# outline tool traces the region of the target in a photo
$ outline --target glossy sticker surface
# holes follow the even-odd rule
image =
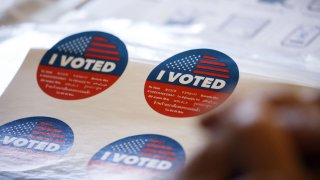
[[[38,68],[37,75],[37,80],[40,87],[45,93],[52,97],[64,100],[76,100],[90,97],[100,93],[113,85],[125,70],[128,60],[128,54],[125,46],[123,42],[115,36],[106,33],[93,31],[94,32],[84,32],[72,35],[60,41],[49,50],[46,53],[43,57]]]
[[[175,117],[190,117],[202,114],[213,109],[225,101],[233,91],[237,84],[239,77],[239,71],[235,62],[228,56],[218,51],[207,49],[196,49],[183,52],[173,56],[163,62],[151,71],[146,81],[144,90],[145,98],[151,108],[164,115]]]
[[[26,170],[48,165],[57,161],[71,149],[74,139],[73,131],[67,124],[60,120],[49,117],[30,117],[16,120],[0,126],[0,171],[11,171]]]
[[[128,179],[135,180],[168,179],[178,170],[184,165],[185,159],[185,152],[179,143],[169,137],[151,134],[146,134],[144,135],[137,135],[118,140],[106,146],[97,152],[91,159],[88,165],[88,172],[92,180],[93,179],[104,179],[107,177],[111,179]]]

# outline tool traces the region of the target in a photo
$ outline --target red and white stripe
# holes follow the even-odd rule
[[[219,59],[215,57],[207,55],[202,55],[201,59],[198,62],[192,72],[195,74],[198,74],[203,75],[216,77],[228,79],[230,78],[230,74],[229,76],[230,71],[226,68],[227,66],[225,63],[217,61],[219,60]]]
[[[84,56],[88,58],[92,58],[106,60],[115,61],[119,61],[120,59],[120,53],[121,52],[117,51],[117,46],[111,43],[110,42],[107,38],[96,36],[94,36],[88,46],[84,54]]]

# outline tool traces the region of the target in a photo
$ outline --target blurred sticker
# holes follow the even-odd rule
[[[14,171],[31,169],[50,164],[60,159],[64,154],[68,153],[73,144],[74,138],[72,129],[65,123],[57,119],[49,117],[29,117],[10,122],[1,126],[0,127],[0,171]]]
[[[239,72],[236,63],[228,56],[218,51],[207,49],[197,49],[187,51],[177,54],[158,65],[149,75],[145,84],[144,92],[146,100],[153,109],[161,114],[173,117],[189,117],[199,115],[208,111],[216,107],[226,100],[226,99],[233,91],[237,84],[239,77]]]
[[[96,153],[91,159],[88,165],[88,170],[89,174],[92,179],[104,179],[107,177],[110,179],[128,179],[132,180],[134,179],[143,180],[158,179],[156,180],[167,179],[184,165],[185,161],[185,153],[180,144],[171,138],[159,135],[147,134],[145,135],[137,135],[118,140],[106,146]]]
[[[122,74],[126,67],[128,59],[128,54],[125,46],[123,42],[115,36],[106,33],[93,31],[94,32],[84,32],[70,36],[60,41],[49,50],[46,53],[42,59],[38,68],[37,75],[38,84],[43,91],[49,95],[56,98],[66,100],[75,100],[90,97],[102,92],[111,86]]]

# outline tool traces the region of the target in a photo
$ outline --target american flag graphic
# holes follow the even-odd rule
[[[166,63],[165,65],[168,69],[184,71],[191,72],[194,74],[216,77],[228,79],[230,78],[230,73],[227,67],[226,63],[222,62],[217,58],[213,56],[207,55],[190,55],[185,57],[184,57],[177,60]]]
[[[159,159],[172,161],[176,159],[176,154],[171,146],[165,145],[167,144],[163,141],[159,140],[150,138],[151,139],[143,138],[140,138],[132,140],[126,142],[114,145],[111,146],[111,150],[115,152],[119,152],[129,154],[141,156],[146,157],[155,158]]]
[[[13,136],[24,137],[30,138],[35,140],[52,142],[59,143],[63,143],[65,142],[65,138],[64,133],[62,130],[58,129],[56,124],[50,122],[50,123],[42,121],[37,121],[39,122],[29,122],[19,123],[19,124],[2,129],[2,134],[11,135]]]
[[[58,51],[62,53],[67,53],[75,55],[84,56],[85,58],[89,58],[105,60],[114,61],[119,61],[120,59],[120,53],[117,49],[117,46],[114,44],[108,39],[104,37],[96,36],[82,36],[80,37],[62,44],[57,47]]]

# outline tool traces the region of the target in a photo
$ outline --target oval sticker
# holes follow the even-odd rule
[[[124,43],[118,38],[112,35],[103,32],[91,31],[72,35],[64,39],[59,42],[46,52],[41,61],[37,71],[37,80],[40,87],[45,93],[55,98],[66,100],[76,100],[90,97],[100,93],[108,88],[115,83],[125,70],[128,60],[128,54]]]
[[[237,84],[239,77],[239,71],[235,62],[228,56],[218,51],[207,49],[195,49],[180,53],[169,58],[154,68],[147,78],[144,89],[145,98],[151,108],[164,115],[175,117],[190,117],[202,114],[213,109],[225,101],[233,91]]]
[[[137,135],[121,139],[106,146],[97,152],[91,159],[88,165],[88,171],[91,178],[95,180],[98,179],[104,179],[107,177],[110,179],[130,179],[135,180],[168,179],[185,164],[185,152],[179,143],[172,139],[161,135],[146,134],[144,135]]]
[[[29,117],[10,122],[1,126],[0,127],[0,171],[16,171],[32,169],[51,164],[57,161],[71,149],[74,139],[73,131],[67,124],[60,120],[49,117]]]

